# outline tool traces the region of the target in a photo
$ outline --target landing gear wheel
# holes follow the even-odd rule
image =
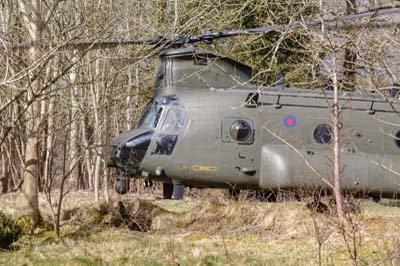
[[[177,200],[182,200],[184,196],[184,192],[185,186],[181,184],[175,184],[173,185],[173,189],[174,199]]]
[[[166,199],[171,199],[172,197],[174,186],[173,184],[167,183],[163,183],[163,198]]]
[[[373,202],[378,203],[381,201],[381,198],[376,196],[374,197],[372,197]]]
[[[144,183],[145,187],[147,187],[151,188],[153,185],[153,181],[150,179],[145,179]]]

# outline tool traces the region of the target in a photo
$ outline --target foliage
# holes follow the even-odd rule
[[[0,247],[1,249],[5,249],[9,248],[11,244],[19,239],[19,238],[22,234],[22,229],[18,223],[10,216],[1,211],[0,212]]]
[[[305,32],[297,29],[282,35],[280,32],[271,32],[256,36],[244,36],[221,40],[213,49],[217,50],[240,61],[253,67],[253,72],[256,76],[255,82],[265,85],[269,85],[275,82],[276,76],[279,72],[284,72],[289,78],[287,81],[293,84],[299,83],[306,84],[311,82],[311,70],[308,66],[312,61],[312,52],[306,48],[306,44],[311,41],[311,36]],[[200,32],[205,29],[212,29],[216,31],[234,29],[243,29],[263,27],[275,24],[286,25],[294,21],[311,19],[315,16],[317,9],[313,2],[309,1],[277,0],[269,1],[255,0],[257,1],[235,0],[227,0],[223,1],[223,8],[219,7],[218,3],[214,3],[215,8],[202,18],[200,23],[191,27],[184,31],[184,34],[195,34]],[[192,2],[183,8],[180,25],[184,25],[193,19],[191,10],[196,10],[196,2],[198,6],[204,5],[203,1],[199,0]]]
[[[311,61],[311,52],[304,49],[304,44],[310,41],[310,37],[299,31],[290,32],[281,40],[282,34],[278,32],[270,32],[256,38],[252,37],[244,37],[240,46],[236,46],[232,52],[239,55],[239,59],[253,66],[256,73],[264,73],[258,76],[257,81],[265,85],[268,85],[274,82],[277,74],[283,71],[289,76],[300,69],[306,69],[305,65]],[[261,27],[272,24],[280,24],[285,25],[301,18],[307,19],[315,15],[316,7],[306,1],[302,2],[288,0],[280,1],[275,0],[266,2],[262,1],[251,1],[241,10],[240,19],[232,26],[242,28],[254,28]],[[306,73],[290,81],[293,83],[301,83],[305,82],[311,78],[311,73]],[[246,1],[236,1],[242,4]]]
[[[18,218],[18,224],[22,230],[24,234],[32,234],[34,229],[38,229],[40,231],[49,231],[54,230],[54,224],[44,219],[41,213],[38,211],[36,215],[37,215],[37,219],[36,224],[31,224],[33,223],[32,218],[26,215],[23,215]]]

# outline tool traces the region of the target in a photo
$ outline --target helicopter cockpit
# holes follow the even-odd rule
[[[179,102],[176,96],[162,96],[164,97],[159,97],[154,100],[155,108],[152,112],[148,114],[149,120],[153,119],[156,128],[157,126],[162,114],[163,114],[163,121],[157,130],[157,133],[155,146],[151,153],[151,154],[166,155],[170,155],[173,151],[178,139],[179,132],[180,132],[184,125],[185,121],[184,113],[181,107],[179,107]],[[147,126],[145,122],[143,125],[139,125],[139,127]],[[154,116],[154,119],[151,117]]]
[[[135,175],[141,167],[141,164],[149,148],[151,149],[150,155],[170,155],[173,151],[178,141],[180,131],[182,130],[185,123],[185,113],[176,96],[163,96],[150,100],[146,106],[139,121],[137,128],[131,130],[120,134],[113,139],[111,144],[115,149],[108,161],[108,167],[116,167],[130,174]],[[154,137],[154,144],[151,143]]]

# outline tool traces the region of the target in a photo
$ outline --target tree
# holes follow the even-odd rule
[[[356,80],[356,66],[357,54],[354,47],[353,38],[350,38],[355,34],[351,34],[351,32],[348,32],[346,40],[346,47],[344,52],[343,69],[343,85],[349,89],[354,88]],[[346,0],[346,14],[349,15],[357,12],[357,0]]]
[[[26,103],[27,101],[27,113],[26,111],[27,121],[26,125],[27,131],[27,137],[25,153],[25,160],[23,182],[22,190],[24,194],[25,198],[24,206],[25,214],[31,218],[32,228],[34,228],[39,218],[38,183],[38,145],[40,118],[39,113],[40,115],[39,103],[36,98],[40,93],[42,84],[40,72],[31,70],[29,74],[29,82]],[[43,22],[41,6],[41,0],[32,0],[29,7],[27,2],[20,0],[18,2],[25,25],[32,43],[36,44],[42,41]],[[29,50],[29,60],[32,66],[36,65],[36,68],[40,68],[40,62],[42,55],[42,53],[38,47],[34,45]]]

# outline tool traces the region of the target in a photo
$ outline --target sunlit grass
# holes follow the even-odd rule
[[[127,206],[137,201],[147,208],[152,209],[152,230],[145,232],[133,231],[123,226],[113,228],[111,215],[99,212],[100,207],[92,202],[92,195],[88,192],[79,192],[68,195],[64,206],[64,213],[69,213],[62,225],[62,239],[58,239],[53,232],[43,230],[31,236],[25,235],[18,242],[14,251],[0,251],[0,265],[232,265],[318,265],[318,248],[313,220],[323,229],[326,238],[322,246],[322,265],[351,265],[352,261],[335,218],[326,214],[312,214],[303,202],[289,201],[282,203],[270,203],[245,200],[235,201],[227,199],[220,191],[207,192],[207,196],[186,199],[182,201],[158,200],[151,194],[132,201],[133,195],[129,195],[122,198]],[[399,250],[400,209],[364,200],[361,204],[362,214],[353,215],[354,222],[357,226],[355,237],[360,243],[357,247],[357,259],[363,265],[396,260],[395,255]],[[0,208],[14,215],[18,215],[15,203],[21,198],[21,194],[11,194],[0,197]],[[48,204],[41,198],[41,207],[45,217],[50,218]],[[347,238],[351,239],[352,231],[347,227]]]

